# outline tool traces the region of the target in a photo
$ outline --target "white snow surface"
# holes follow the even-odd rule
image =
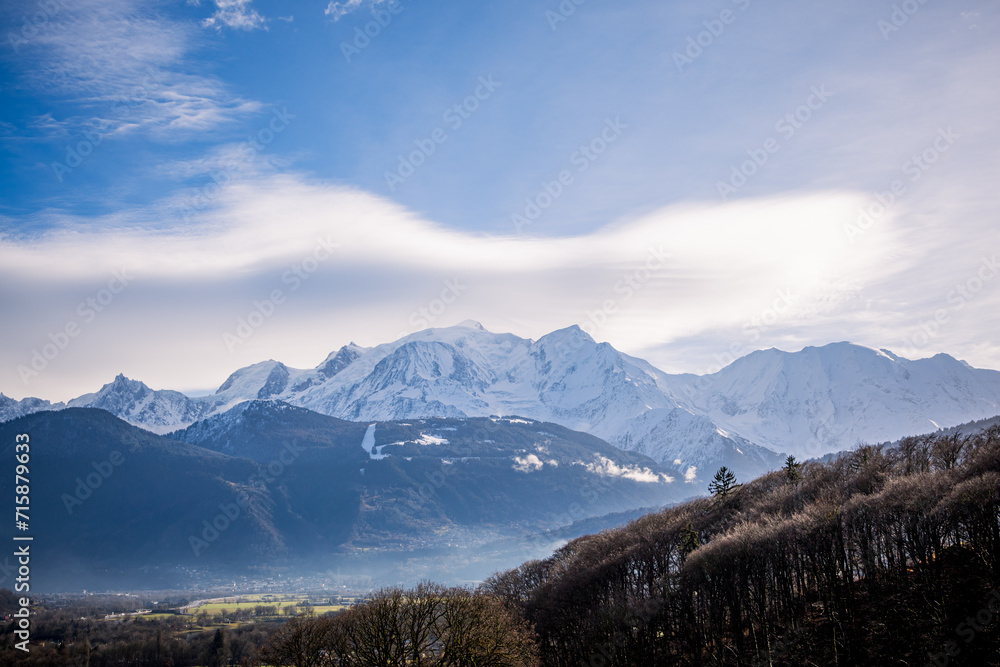
[[[371,424],[367,428],[362,441],[361,446],[368,454],[371,460],[380,460],[388,457],[388,455],[381,452],[383,446],[375,447],[375,440],[376,424]]]

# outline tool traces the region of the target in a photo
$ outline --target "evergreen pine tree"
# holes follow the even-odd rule
[[[801,471],[800,473],[801,464],[797,462],[794,456],[789,455],[786,459],[784,470],[787,481],[792,482],[798,481],[801,477]]]
[[[714,496],[724,498],[737,487],[735,474],[723,465],[715,475],[712,482],[709,483],[709,490]]]

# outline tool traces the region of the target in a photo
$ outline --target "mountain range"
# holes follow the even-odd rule
[[[620,449],[646,455],[689,480],[704,480],[722,464],[748,477],[778,467],[787,453],[804,459],[846,449],[861,441],[883,442],[1000,414],[1000,371],[977,369],[944,353],[918,361],[846,342],[788,352],[772,349],[754,352],[709,375],[669,374],[606,343],[597,343],[576,325],[533,340],[491,332],[471,320],[453,327],[429,329],[369,349],[352,343],[338,349],[312,369],[295,369],[273,359],[237,370],[211,395],[192,398],[176,391],[158,391],[120,375],[99,390],[59,405],[31,397],[18,401],[0,395],[0,421],[46,410],[82,407],[103,409],[138,427],[161,434],[184,429],[249,400],[274,400],[338,419],[360,422],[514,415],[557,424],[597,436]]]

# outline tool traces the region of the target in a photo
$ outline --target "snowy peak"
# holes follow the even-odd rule
[[[745,356],[713,375],[686,380],[693,386],[684,395],[692,397],[692,407],[725,429],[776,451],[786,451],[801,457],[815,456],[852,447],[859,441],[880,442],[959,423],[1000,414],[1000,372],[974,369],[946,354],[912,362],[889,352],[847,343],[836,343],[820,347],[807,347],[796,353],[767,350]]]
[[[113,381],[102,386],[100,390],[93,394],[88,394],[69,401],[68,407],[91,407],[105,409],[124,404],[133,404],[148,396],[153,392],[150,388],[140,381],[131,380],[122,374],[118,374]]]
[[[227,394],[244,395],[250,394],[255,395],[263,388],[275,367],[284,365],[272,360],[268,360],[238,370],[231,374],[215,393],[219,395]]]
[[[468,388],[482,390],[495,378],[488,368],[481,366],[474,357],[479,355],[463,353],[456,345],[434,341],[411,341],[398,348],[375,367],[375,374],[380,375],[384,386],[399,382],[409,387],[442,381],[456,383]]]
[[[609,364],[613,364],[617,354],[599,354],[598,346],[594,340],[576,325],[545,335],[530,347],[530,355],[534,362],[534,371],[540,381],[539,386],[562,386],[565,376],[581,373],[583,368],[600,376],[610,373]]]
[[[15,400],[0,393],[0,422],[4,422],[41,411],[48,410],[57,410],[65,408],[65,404],[61,403],[53,404],[46,400],[31,397],[20,400]]]
[[[287,389],[290,376],[289,369],[283,364],[277,363],[271,370],[257,394],[257,399],[265,399],[282,394]]]
[[[568,351],[576,350],[589,345],[597,345],[593,338],[577,325],[572,325],[552,332],[543,336],[538,340],[537,344],[542,347],[548,347],[567,350]]]
[[[336,352],[330,354],[316,370],[320,377],[325,380],[333,377],[356,360],[368,350],[352,343],[342,347]]]
[[[394,349],[411,342],[419,341],[428,342],[440,342],[452,344],[460,347],[477,348],[491,347],[498,344],[506,338],[515,338],[523,340],[509,334],[499,334],[488,331],[480,323],[468,320],[456,326],[433,328],[423,330],[407,335],[388,345],[389,348]]]
[[[176,428],[178,424],[191,423],[205,414],[205,406],[179,392],[166,390],[162,391],[154,391],[140,381],[132,380],[120,373],[112,382],[105,385],[97,392],[79,397],[70,401],[66,407],[81,407],[102,409],[130,423],[158,433],[166,433]]]

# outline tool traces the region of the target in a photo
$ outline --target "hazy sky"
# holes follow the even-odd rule
[[[993,1],[851,0],[769,3],[753,0],[702,2],[468,1],[45,0],[4,4],[0,10],[0,392],[62,400],[97,388],[121,371],[156,388],[212,389],[238,367],[269,358],[308,368],[348,341],[371,346],[419,329],[477,319],[489,329],[535,338],[575,322],[599,339],[671,371],[705,372],[753,349],[775,346],[789,351],[844,339],[919,359],[943,351],[982,367],[1000,368],[1000,186],[1000,7]]]

